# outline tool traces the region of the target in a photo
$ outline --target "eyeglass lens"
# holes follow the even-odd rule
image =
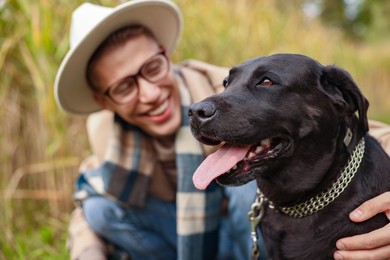
[[[109,90],[108,94],[115,102],[120,103],[124,103],[128,102],[133,99],[137,95],[138,91],[138,86],[137,77],[138,75],[150,82],[154,83],[160,80],[165,77],[168,71],[169,67],[168,60],[164,54],[158,54],[143,65],[140,70],[136,75],[129,76],[125,78],[120,82]]]

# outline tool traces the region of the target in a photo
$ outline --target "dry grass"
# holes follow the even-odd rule
[[[28,253],[30,259],[68,259],[65,243],[68,214],[72,207],[71,194],[78,163],[89,153],[84,126],[84,118],[68,116],[57,109],[53,96],[53,84],[56,71],[68,48],[69,13],[83,1],[53,0],[30,1],[26,0],[9,0],[0,12],[0,27],[2,34],[0,38],[0,102],[2,106],[0,113],[0,148],[2,152],[0,158],[0,204],[5,205],[0,217],[0,233],[7,234],[0,239],[0,259],[24,259]],[[336,64],[349,71],[370,101],[370,117],[390,122],[389,112],[390,108],[390,50],[389,39],[381,44],[353,43],[346,41],[338,30],[326,28],[316,20],[309,19],[301,13],[296,1],[248,0],[176,0],[184,13],[185,24],[182,40],[173,57],[174,61],[193,58],[224,66],[231,66],[253,57],[279,52],[302,53],[317,59],[324,64]],[[114,5],[121,1],[107,0],[92,2]]]

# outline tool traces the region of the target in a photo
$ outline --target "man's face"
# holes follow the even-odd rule
[[[92,66],[94,78],[92,79],[96,86],[100,91],[94,93],[95,100],[103,107],[116,113],[123,119],[130,124],[138,126],[146,132],[154,136],[165,136],[173,134],[180,127],[181,115],[180,98],[177,83],[171,68],[169,72],[160,80],[154,83],[148,81],[139,75],[135,77],[137,84],[137,94],[131,100],[127,101],[123,104],[118,104],[106,95],[102,95],[111,87],[114,86],[128,76],[135,75],[143,65],[161,51],[159,45],[153,40],[142,35],[128,41],[123,45],[113,48],[97,59]]]

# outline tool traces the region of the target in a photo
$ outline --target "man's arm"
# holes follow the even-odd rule
[[[72,213],[71,218],[69,225],[69,234],[68,245],[70,252],[70,259],[75,260],[87,260],[92,259],[101,260],[105,260],[107,252],[105,244],[101,238],[97,236],[86,221],[83,214],[81,207],[76,207]]]
[[[68,247],[70,251],[70,259],[73,260],[90,260],[88,259],[105,260],[107,253],[107,248],[105,243],[91,228],[87,222],[84,216],[82,208],[80,206],[76,206],[71,215],[69,225],[69,230]],[[97,168],[100,164],[97,156],[91,156],[84,159],[79,168],[80,173],[81,172],[91,169]]]

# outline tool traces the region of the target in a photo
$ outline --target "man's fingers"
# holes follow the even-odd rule
[[[340,250],[335,252],[333,256],[335,260],[371,260],[369,259],[378,260],[386,260],[390,259],[390,245],[389,245],[382,247],[371,250],[366,250],[348,251],[344,251]]]
[[[334,254],[334,258],[346,260],[351,259],[357,260],[362,259],[390,259],[390,224],[387,224],[386,226],[368,233],[345,238],[339,239],[336,244],[337,250]],[[369,219],[379,213],[385,213],[388,219],[390,219],[390,192],[386,192],[378,196],[363,203],[350,214],[350,219],[355,222],[361,222]]]
[[[336,246],[339,250],[362,250],[379,248],[386,245],[390,245],[390,224],[388,224],[382,228],[373,231],[368,233],[340,239],[337,241]]]
[[[357,208],[350,214],[350,219],[355,222],[361,222],[366,220],[376,215],[376,214],[384,212],[390,220],[390,192],[386,192],[382,194],[367,201],[362,204]]]

